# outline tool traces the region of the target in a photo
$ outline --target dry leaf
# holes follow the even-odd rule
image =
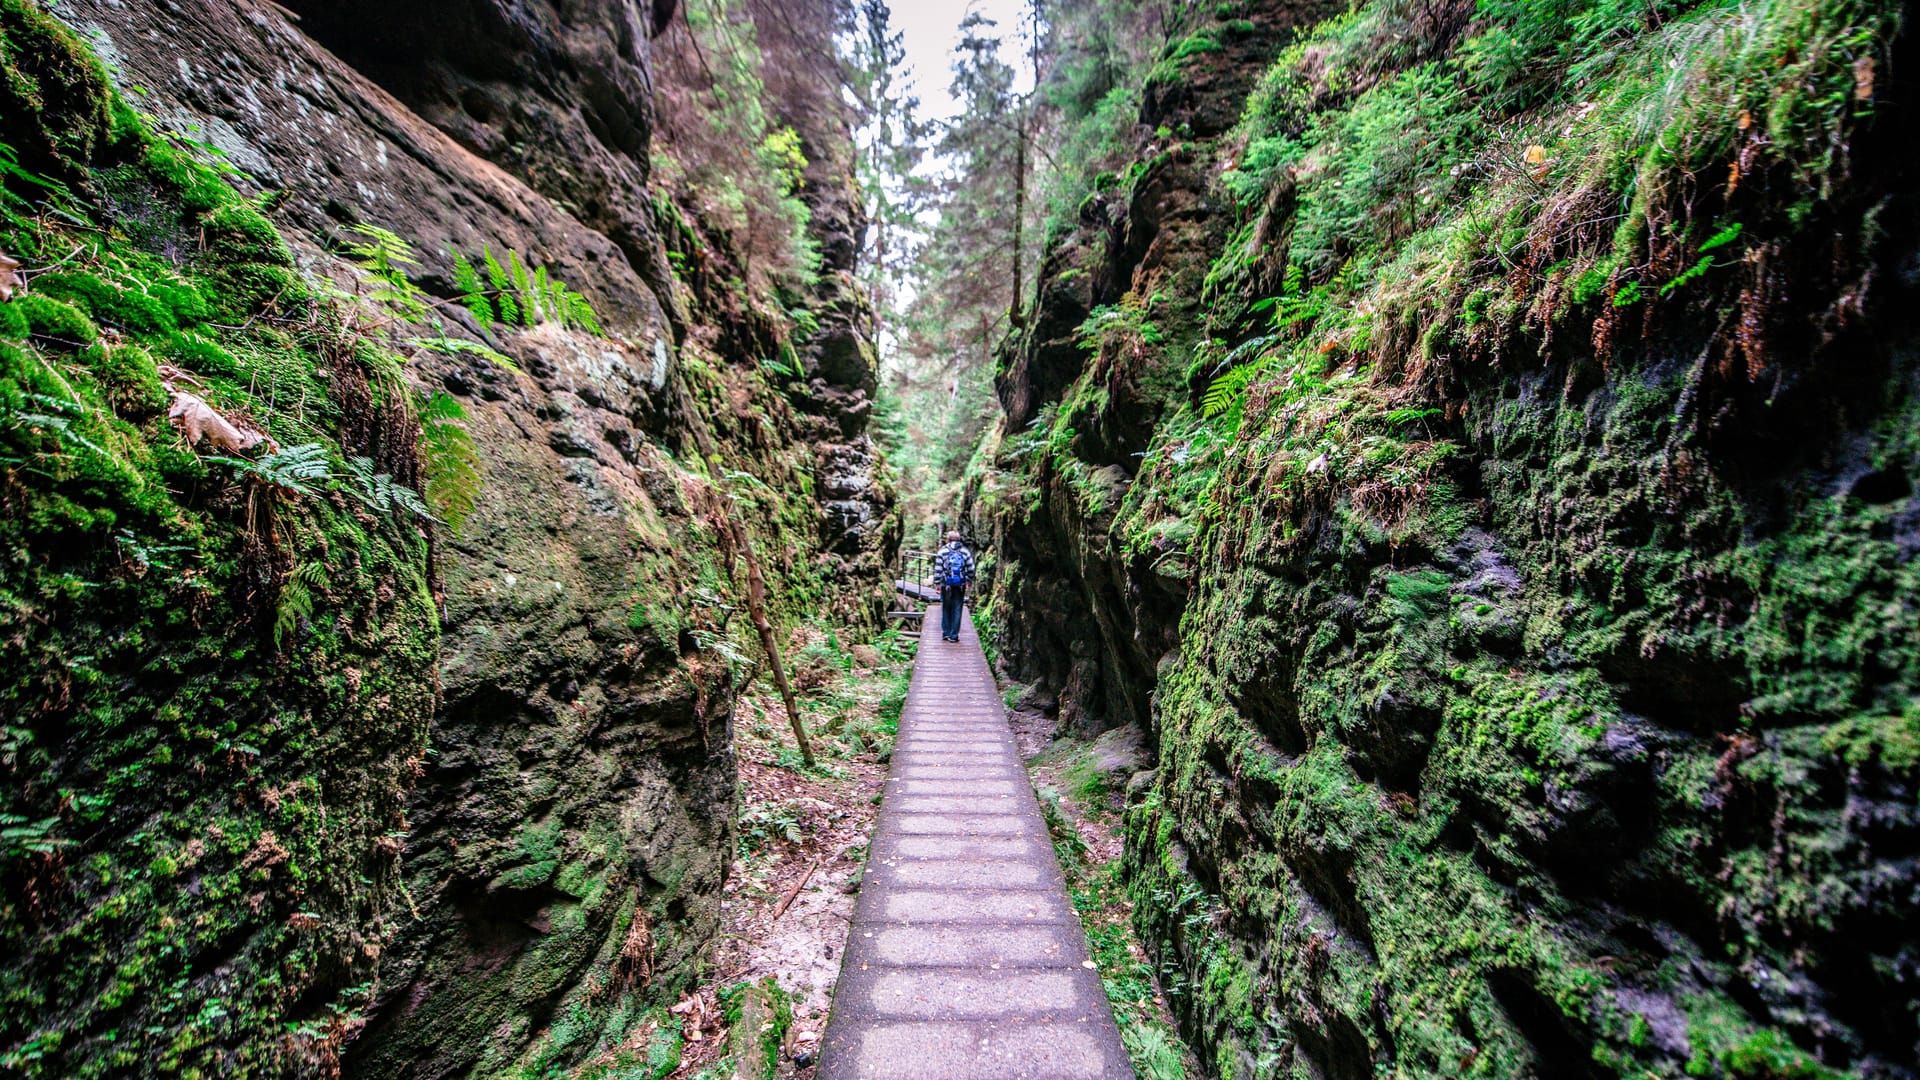
[[[1543,145],[1535,143],[1528,146],[1525,152],[1525,159],[1528,165],[1538,166],[1545,163],[1548,156],[1548,149]]]
[[[1871,56],[1863,56],[1852,65],[1855,84],[1854,95],[1857,101],[1871,101],[1873,97],[1876,60]]]
[[[16,290],[25,288],[25,282],[18,272],[20,261],[3,252],[0,252],[0,302],[10,301]]]
[[[1743,131],[1747,130],[1752,126],[1753,120],[1753,116],[1749,110],[1743,109],[1738,114],[1736,118],[1736,128]]]
[[[236,426],[196,395],[176,391],[167,417],[185,436],[189,446],[197,446],[204,438],[216,449],[231,453],[243,452],[270,440],[260,432]]]
[[[1328,461],[1327,456],[1323,453],[1311,461],[1307,466],[1305,471],[1310,474],[1324,472],[1328,467]]]

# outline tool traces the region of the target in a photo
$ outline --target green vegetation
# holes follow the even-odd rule
[[[1129,808],[1124,882],[1181,1027],[1216,1075],[1816,1075],[1879,1070],[1911,1025],[1855,1006],[1902,993],[1890,981],[1828,986],[1835,963],[1889,972],[1911,920],[1864,885],[1906,841],[1868,841],[1845,824],[1848,800],[1878,800],[1913,783],[1914,578],[1891,533],[1920,468],[1910,367],[1892,294],[1856,286],[1905,256],[1879,224],[1886,178],[1867,165],[1905,138],[1885,106],[1898,5],[1567,0],[1446,7],[1379,0],[1331,17],[1252,69],[1235,60],[1242,9],[1185,24],[1150,75],[1160,129],[1131,165],[1087,169],[1085,219],[1050,239],[1034,325],[1080,325],[1070,354],[1056,331],[1015,341],[998,367],[1009,417],[967,468],[967,497],[999,538],[993,605],[1044,597],[1061,608],[1003,623],[1001,647],[1053,680],[1151,702],[1160,756],[1156,784]],[[1739,989],[1763,970],[1834,996],[1818,1008]],[[1117,266],[1098,207],[1110,190],[1125,198],[1133,247]],[[1059,622],[1115,634],[1098,649],[1046,656]],[[1233,105],[1241,119],[1224,137],[1193,138],[1191,117]],[[1223,202],[1156,219],[1173,193]],[[1123,281],[1081,294],[1090,268]]]
[[[1109,836],[1120,826],[1115,777],[1103,770],[1103,752],[1098,745],[1061,740],[1029,762],[1071,899],[1087,937],[1091,957],[1098,968],[1124,1044],[1137,1075],[1146,1080],[1185,1080],[1190,1074],[1191,1055],[1169,1024],[1154,966],[1137,937],[1131,918],[1134,905],[1117,861],[1097,862],[1081,832],[1081,822]]]
[[[27,291],[0,305],[0,625],[12,653],[0,694],[8,784],[0,936],[22,947],[0,978],[0,1067],[18,1076],[110,1076],[132,1068],[188,1075],[275,1073],[331,1061],[366,988],[405,826],[400,801],[425,748],[439,630],[420,495],[392,477],[416,475],[414,403],[355,325],[355,309],[302,278],[274,227],[214,171],[159,137],[113,92],[85,47],[33,5],[0,3],[1,248],[28,268]]]
[[[670,38],[660,56],[671,74],[660,81],[659,131],[651,161],[661,187],[685,193],[708,234],[727,236],[735,248],[745,285],[787,287],[812,283],[821,268],[818,242],[808,229],[812,213],[799,196],[808,165],[798,133],[773,113],[767,83],[773,77],[757,25],[742,0],[689,0],[685,5],[686,36]]]

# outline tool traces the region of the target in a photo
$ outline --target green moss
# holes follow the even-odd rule
[[[11,305],[15,313],[26,325],[31,334],[75,345],[90,345],[100,337],[98,328],[81,309],[71,303],[37,293],[28,293],[18,297]]]
[[[1881,105],[1868,85],[1900,20],[1894,5],[1791,3],[1758,12],[1712,4],[1483,4],[1460,38],[1435,37],[1400,5],[1370,3],[1321,25],[1281,56],[1250,101],[1238,135],[1213,151],[1239,214],[1210,234],[1162,224],[1156,245],[1207,245],[1205,284],[1173,287],[1167,310],[1203,297],[1212,316],[1171,331],[1157,301],[1131,296],[1088,326],[1089,365],[1028,432],[1003,432],[976,490],[1005,536],[1044,530],[1059,548],[1007,559],[998,604],[1061,589],[1094,605],[1090,626],[1123,628],[1107,656],[1173,632],[1158,587],[1182,592],[1178,641],[1151,684],[1160,757],[1154,789],[1129,812],[1126,872],[1141,927],[1188,1032],[1221,1074],[1316,1075],[1365,1055],[1395,1074],[1507,1076],[1595,1066],[1629,1075],[1804,1075],[1806,1024],[1849,1023],[1766,990],[1738,1005],[1729,986],[1813,985],[1836,956],[1894,971],[1892,952],[1835,929],[1857,919],[1901,940],[1911,921],[1870,884],[1891,850],[1848,827],[1845,807],[1902,797],[1920,760],[1912,702],[1920,677],[1911,552],[1909,490],[1920,461],[1910,359],[1878,351],[1898,317],[1834,346],[1744,354],[1715,325],[1743,307],[1740,260],[1815,256],[1837,236],[1847,273],[1878,273],[1876,190],[1852,190],[1846,149]],[[1141,369],[1116,358],[1154,350],[1147,328],[1190,349],[1106,536],[1092,462],[1141,447],[1093,445]],[[1831,1063],[1861,1061],[1870,1039],[1903,1037],[1862,1011],[1863,1031],[1822,1038]],[[1829,299],[1822,269],[1764,317],[1792,322]],[[1661,923],[1659,948],[1614,936],[1614,919]],[[1130,183],[1168,163],[1137,161]]]
[[[0,482],[9,510],[0,526],[0,632],[10,643],[0,680],[8,763],[38,778],[10,789],[0,813],[44,823],[57,858],[6,851],[7,880],[26,883],[0,901],[0,934],[13,961],[0,975],[0,1070],[28,1077],[95,1077],[144,1072],[271,1075],[338,1042],[332,1008],[351,1006],[341,989],[367,980],[394,867],[376,841],[393,832],[434,703],[438,628],[424,536],[349,514],[327,501],[260,490],[185,447],[169,422],[157,357],[175,360],[183,326],[203,324],[237,272],[296,277],[284,244],[219,178],[164,147],[111,93],[86,47],[32,4],[0,0],[0,139],[40,173],[40,183],[9,176],[0,199],[0,249],[61,264],[0,309]],[[257,396],[236,366],[196,365],[196,391],[219,410],[340,454],[341,395],[367,373],[333,359],[354,346],[326,313],[307,309],[298,333],[266,325],[204,327],[198,339],[227,355],[248,355],[297,376],[310,395]],[[282,655],[272,644],[276,595],[301,565],[317,566],[297,651]],[[196,234],[205,226],[225,244],[178,265],[140,246],[148,238]],[[139,205],[140,220],[122,222],[108,206]],[[98,204],[84,196],[95,183],[116,193]],[[289,306],[306,295],[302,287],[277,294]],[[59,213],[41,213],[34,200],[60,201]]]
[[[172,306],[147,293],[114,285],[93,274],[83,271],[64,271],[43,275],[35,280],[34,289],[36,293],[69,300],[95,319],[128,330],[149,333],[174,330],[178,324]]]

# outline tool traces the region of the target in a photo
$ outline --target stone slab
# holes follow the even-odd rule
[[[925,1021],[876,1024],[861,1034],[857,1052],[860,1060],[874,1065],[844,1075],[866,1080],[952,1080],[959,1078],[1003,1078],[1007,1080],[1096,1080],[1133,1074],[1112,1072],[1096,1031],[1083,1024],[999,1025]]]
[[[938,642],[936,623],[927,619],[847,947],[816,1075],[819,1080],[960,1080],[1122,1079],[1133,1075],[1077,917],[1068,901],[1047,830],[969,620],[959,645]]]

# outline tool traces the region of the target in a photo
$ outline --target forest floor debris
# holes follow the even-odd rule
[[[810,1079],[830,1006],[912,663],[913,639],[890,634],[873,643],[847,646],[833,633],[808,626],[789,645],[795,687],[816,743],[818,766],[805,768],[788,731],[779,697],[769,681],[757,680],[736,710],[736,736],[741,794],[736,863],[726,886],[722,938],[707,985],[681,1005],[703,1023],[684,1023],[685,1044],[674,1077],[711,1078],[767,1075],[753,1069],[741,1069],[726,1028],[748,1012],[739,1003],[754,994],[775,993],[791,1008],[774,1077]]]
[[[1182,1041],[1153,964],[1138,939],[1133,920],[1133,902],[1120,877],[1125,799],[1132,778],[1150,765],[1139,729],[1130,726],[1111,730],[1089,740],[1059,733],[1057,723],[1034,709],[1018,709],[1011,720],[1050,829],[1074,907],[1078,913],[1135,1072],[1143,1080],[1184,1080],[1205,1075],[1192,1051]]]

